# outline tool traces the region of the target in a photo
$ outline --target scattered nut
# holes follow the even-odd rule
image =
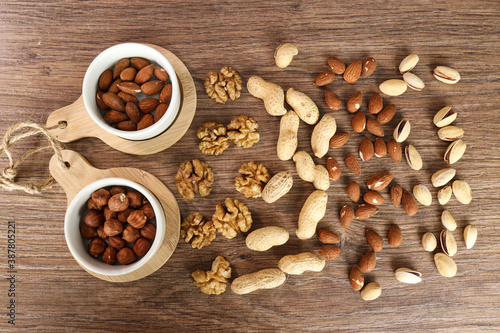
[[[395,224],[392,224],[390,228],[388,234],[388,242],[390,246],[397,247],[402,243],[402,234],[401,230],[399,226]]]
[[[216,210],[212,217],[213,223],[218,232],[227,238],[230,239],[234,238],[238,232],[247,232],[250,228],[252,224],[252,216],[246,205],[245,205],[237,200],[233,200],[229,198],[226,198],[225,203],[225,209],[223,204],[219,204],[216,206]]]
[[[457,114],[450,106],[446,106],[436,113],[436,114],[433,119],[433,123],[438,127],[444,127],[449,125],[457,118]]]
[[[455,169],[451,168],[446,168],[435,172],[431,177],[431,181],[434,187],[440,187],[445,185],[455,177],[456,171]]]
[[[444,66],[437,66],[434,70],[434,77],[439,81],[449,84],[456,84],[460,79],[461,78],[459,72],[452,68]]]
[[[405,81],[397,79],[392,79],[382,82],[379,86],[379,88],[381,92],[387,95],[392,96],[398,96],[404,93],[407,89],[407,85]]]
[[[453,192],[452,191],[452,187],[449,185],[448,185],[438,191],[437,197],[440,204],[443,205],[447,204],[448,202],[451,198]]]
[[[346,188],[347,193],[351,200],[356,203],[359,201],[360,197],[360,188],[357,182],[353,181],[351,181]]]
[[[286,171],[282,171],[272,177],[264,188],[262,192],[262,197],[264,201],[268,203],[272,203],[276,201],[289,192],[289,191],[293,185],[293,178],[290,172]]]
[[[302,92],[289,88],[286,93],[286,101],[293,109],[299,117],[301,119],[306,123],[310,125],[314,125],[319,119],[319,110],[315,103],[312,100],[312,99]]]
[[[299,239],[306,239],[310,238],[315,234],[317,225],[319,221],[323,218],[326,212],[327,203],[328,199],[328,195],[323,190],[317,190],[312,193],[308,197],[303,205],[302,209],[301,209],[298,221],[298,229],[296,230],[296,234]]]
[[[432,196],[429,190],[425,185],[419,184],[420,185],[416,185],[413,189],[413,194],[417,201],[426,206],[430,206],[432,203]]]
[[[340,213],[340,222],[343,227],[346,228],[349,226],[354,216],[354,211],[351,206],[347,205],[345,205],[341,208]]]
[[[270,289],[278,287],[282,285],[286,280],[286,276],[284,272],[279,269],[273,268],[265,269],[249,274],[242,275],[232,281],[231,287],[232,291],[237,294],[245,294],[261,289]]]
[[[444,227],[449,230],[452,231],[453,231],[457,228],[457,224],[455,220],[449,211],[445,210],[444,210],[441,215],[441,221]]]
[[[322,271],[325,266],[325,260],[317,256],[313,253],[309,252],[305,252],[295,255],[286,255],[280,259],[278,265],[281,271],[288,274],[293,275],[299,275],[307,271],[312,271],[317,272]]]
[[[396,279],[401,282],[409,284],[413,284],[420,283],[422,280],[422,275],[420,272],[406,268],[400,268],[396,270],[395,275]]]
[[[364,285],[364,278],[362,273],[357,266],[355,266],[351,269],[350,274],[350,281],[352,288],[356,291],[358,291],[362,289]]]
[[[345,71],[346,66],[345,65],[341,60],[335,57],[332,56],[327,58],[327,63],[334,73],[340,75],[344,73]]]
[[[326,260],[334,260],[338,258],[340,254],[340,250],[337,246],[333,245],[322,245],[317,251],[318,255]]]
[[[454,141],[463,138],[464,134],[464,130],[459,127],[455,126],[447,126],[442,128],[438,131],[438,135],[441,140],[446,141]]]
[[[252,161],[246,163],[241,166],[239,170],[240,176],[235,178],[235,186],[236,190],[243,194],[247,198],[256,198],[261,197],[263,188],[271,178],[269,173],[266,167],[261,163],[257,163]]]
[[[469,225],[465,227],[464,232],[464,238],[466,246],[467,249],[471,249],[474,245],[477,239],[478,232],[476,227],[472,225]]]
[[[361,272],[364,273],[368,273],[372,271],[375,268],[376,264],[376,255],[374,250],[370,250],[362,257],[361,258],[358,265]]]
[[[435,250],[437,246],[437,242],[436,238],[433,233],[428,232],[424,234],[422,238],[422,245],[425,251],[431,252]]]
[[[218,74],[216,71],[210,71],[206,76],[204,84],[205,90],[208,96],[213,99],[218,103],[224,104],[228,99],[235,100],[240,97],[242,88],[242,79],[239,73],[233,68],[228,66],[224,66]]]
[[[452,185],[453,193],[459,202],[463,204],[468,204],[471,202],[472,198],[472,194],[471,189],[469,185],[466,181],[460,180],[455,180]]]
[[[459,139],[451,143],[447,149],[444,155],[444,161],[450,164],[453,164],[460,160],[464,154],[466,149],[466,143],[463,141]]]
[[[339,236],[331,231],[326,229],[322,229],[318,231],[318,237],[321,243],[326,244],[337,244],[341,241]]]
[[[368,245],[372,248],[373,251],[378,252],[376,251],[381,251],[383,247],[383,240],[381,236],[378,233],[371,229],[366,229],[365,234]]]
[[[192,248],[196,248],[200,249],[205,246],[210,244],[216,237],[216,229],[212,221],[205,221],[201,213],[192,213],[185,218],[182,222],[181,227],[181,236],[185,241],[187,243],[192,240]]]
[[[273,116],[279,116],[284,115],[287,111],[284,106],[284,101],[285,99],[283,89],[279,86],[273,83],[266,81],[261,78],[257,76],[253,76],[248,79],[247,88],[250,94],[255,97],[263,100],[266,109],[269,114]]]
[[[226,284],[231,277],[231,269],[230,264],[225,258],[221,256],[217,256],[212,264],[212,267],[210,271],[203,271],[199,269],[192,273],[195,285],[200,288],[201,292],[210,295],[214,294],[218,295],[222,293],[226,290]]]
[[[260,136],[257,130],[259,126],[253,118],[243,115],[233,119],[227,127],[227,135],[229,139],[239,147],[248,148],[252,147],[256,143],[260,141]]]
[[[355,174],[360,175],[361,173],[361,167],[355,156],[351,154],[348,154],[345,159],[344,161],[348,169]]]
[[[441,253],[435,253],[434,258],[435,264],[438,271],[442,276],[447,277],[452,277],[456,275],[457,271],[457,267],[455,263],[452,258],[451,258],[445,254]]]
[[[419,60],[419,56],[416,54],[410,54],[402,60],[399,66],[400,73],[403,74],[410,71],[415,67]]]
[[[361,292],[361,296],[365,301],[369,301],[377,299],[381,294],[382,292],[381,285],[375,282],[372,282],[365,286]]]
[[[456,241],[451,231],[446,229],[447,230],[442,230],[440,236],[440,241],[443,252],[450,257],[454,256],[457,252],[457,246]]]
[[[285,68],[288,67],[292,60],[294,56],[298,54],[298,50],[295,45],[294,45],[290,43],[286,43],[277,47],[277,48],[274,55],[275,59],[276,65],[281,68]]]
[[[409,87],[414,90],[419,91],[421,91],[424,87],[425,89],[425,83],[416,75],[412,73],[408,72],[404,74],[403,73],[403,78],[407,85]]]
[[[349,112],[353,113],[358,111],[361,106],[362,102],[362,93],[359,91],[356,92],[350,96],[346,103],[346,107]]]
[[[199,193],[203,197],[208,196],[212,190],[212,186],[214,181],[214,176],[211,169],[208,164],[195,158],[194,160],[187,160],[181,163],[176,174],[175,179],[176,183],[175,186],[183,198],[188,199],[194,199],[195,195]]]
[[[328,152],[329,144],[330,139],[332,138],[336,131],[337,127],[335,119],[331,114],[325,114],[321,119],[315,126],[311,136],[311,145],[313,152],[317,157],[322,158]]]
[[[275,226],[268,226],[253,231],[247,236],[245,241],[248,248],[252,250],[259,251],[266,251],[272,247],[282,245],[286,243],[289,239],[289,235],[288,231],[283,228]]]
[[[202,153],[209,155],[219,155],[223,153],[229,146],[226,127],[216,122],[206,122],[197,130],[197,136],[201,141],[199,147]]]
[[[403,191],[402,187],[398,184],[393,185],[390,190],[390,195],[391,201],[395,207],[399,207],[401,203],[402,199]]]
[[[334,72],[330,70],[326,70],[318,75],[313,82],[315,86],[324,86],[329,84],[334,81],[335,74]]]
[[[331,109],[335,111],[339,110],[342,106],[342,103],[340,99],[334,92],[329,89],[325,89],[325,101],[328,106]]]
[[[393,133],[394,140],[399,143],[400,143],[406,140],[410,134],[411,126],[409,121],[405,119],[404,119],[400,121],[400,122],[396,127]]]

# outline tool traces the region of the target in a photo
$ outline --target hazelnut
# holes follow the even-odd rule
[[[146,223],[144,227],[140,229],[140,233],[142,236],[143,237],[150,240],[154,240],[156,232],[156,227],[154,224],[150,223]]]
[[[145,238],[139,238],[135,243],[133,247],[133,250],[137,256],[144,256],[149,250],[151,246],[151,245],[150,241]]]
[[[133,208],[137,208],[141,206],[142,204],[142,197],[143,197],[141,193],[135,190],[130,190],[126,195],[129,200],[129,206]]]
[[[83,223],[81,227],[81,236],[86,239],[91,239],[97,236],[96,228],[86,225],[88,224]]]
[[[137,229],[138,229],[142,228],[145,224],[147,220],[147,218],[143,212],[144,211],[138,210],[134,210],[136,211],[131,212],[127,219],[127,222],[133,227]]]
[[[100,211],[103,207],[100,205],[98,205],[92,198],[88,200],[87,205],[88,209],[92,210],[96,210]]]
[[[134,211],[132,208],[127,208],[126,210],[117,214],[117,218],[120,222],[125,223],[127,222],[127,219],[131,212]]]
[[[112,211],[117,212],[121,212],[126,210],[129,206],[129,201],[127,197],[124,193],[120,193],[115,195],[114,195],[110,198],[108,202],[108,206]]]
[[[96,228],[103,224],[104,222],[104,216],[99,212],[95,210],[90,210],[86,215],[84,219],[86,225]]]
[[[136,229],[131,226],[127,226],[123,232],[122,239],[126,241],[127,242],[131,243],[135,242],[139,237],[140,239],[140,234],[139,230]]]
[[[107,247],[103,254],[103,255],[102,259],[104,263],[111,265],[113,265],[116,261],[117,250],[115,248],[111,247]]]
[[[97,228],[97,234],[100,238],[105,239],[109,238],[108,237],[108,236],[104,231],[104,225],[102,225]]]
[[[106,222],[107,221],[111,219],[116,219],[118,214],[116,213],[118,212],[114,212],[106,206],[105,208],[104,206],[103,214],[105,218]]]
[[[119,249],[123,249],[121,248],[125,247],[125,241],[121,238],[118,236],[112,236],[111,238],[110,236],[108,241],[110,246],[111,246],[119,250]]]
[[[148,222],[154,219],[155,217],[155,213],[153,208],[151,204],[145,204],[139,209],[142,211],[143,211],[147,218]]]
[[[145,197],[144,198],[143,196],[142,205],[146,205],[149,204],[149,200]]]
[[[136,260],[136,256],[133,250],[127,247],[125,247],[119,251],[116,256],[116,258],[118,261],[120,263],[124,265],[130,264]]]
[[[99,205],[103,206],[107,205],[108,201],[109,200],[111,196],[109,191],[105,189],[99,189],[92,194],[92,200]]]
[[[126,189],[124,187],[118,186],[114,186],[109,189],[109,191],[111,196],[122,193],[126,193]]]
[[[97,257],[103,253],[104,252],[106,248],[106,244],[102,239],[98,238],[95,238],[91,240],[88,246],[89,252],[92,256]]]
[[[123,231],[123,227],[122,223],[115,219],[111,219],[111,220],[105,222],[104,225],[104,232],[109,236],[115,236],[119,234]]]

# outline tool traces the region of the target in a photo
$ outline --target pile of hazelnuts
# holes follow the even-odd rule
[[[126,265],[134,262],[148,252],[155,237],[157,227],[151,222],[155,217],[154,209],[148,201],[139,191],[126,189],[120,186],[113,186],[108,189],[102,188],[94,192],[87,203],[88,211],[81,226],[81,234],[84,239],[90,239],[88,246],[89,253],[94,257],[100,258],[107,264],[112,265],[117,262],[121,264]]]

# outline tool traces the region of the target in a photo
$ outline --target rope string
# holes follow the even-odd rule
[[[65,128],[67,125],[64,121],[52,127],[47,127],[31,122],[22,122],[8,128],[3,138],[0,148],[0,157],[4,154],[8,157],[9,166],[2,170],[0,174],[0,187],[9,191],[18,190],[35,195],[41,194],[43,191],[52,187],[54,180],[52,176],[40,183],[31,183],[19,184],[15,181],[18,171],[18,167],[30,156],[43,150],[52,149],[57,156],[59,162],[64,169],[68,168],[62,157],[62,150],[65,148],[50,134],[50,130],[58,128]],[[50,144],[27,151],[16,161],[13,156],[11,149],[16,142],[23,139],[38,134],[43,134]],[[26,130],[18,134],[13,133],[22,130]]]

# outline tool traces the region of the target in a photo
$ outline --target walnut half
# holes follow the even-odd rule
[[[199,145],[199,149],[205,154],[210,155],[218,155],[223,153],[223,151],[229,147],[229,141],[227,137],[227,131],[226,127],[219,123],[215,122],[206,122],[197,130],[197,136],[201,141]]]
[[[256,121],[252,118],[245,115],[242,115],[233,119],[227,127],[228,133],[228,138],[239,147],[249,148],[251,147],[260,140],[260,136],[257,130],[259,126]]]
[[[225,203],[226,209],[223,204],[218,204],[216,207],[216,211],[212,217],[214,225],[221,234],[227,238],[230,239],[234,238],[238,232],[247,232],[251,228],[252,222],[252,216],[246,205],[245,205],[237,200],[233,200],[229,198],[226,198]]]
[[[194,280],[194,284],[199,287],[202,292],[206,294],[213,294],[218,295],[224,292],[226,288],[226,284],[231,277],[231,269],[230,264],[225,258],[221,256],[217,256],[214,261],[212,265],[212,269],[209,271],[203,271],[199,269],[192,273],[192,276]]]
[[[182,197],[188,199],[193,199],[198,192],[203,197],[208,196],[212,189],[212,185],[214,181],[214,177],[211,169],[208,164],[195,158],[194,160],[187,160],[181,163],[175,177],[176,184],[175,185]]]
[[[240,176],[235,178],[235,186],[236,190],[243,194],[247,198],[256,198],[261,197],[262,191],[265,185],[270,179],[270,175],[266,167],[261,163],[257,163],[253,161],[245,163],[241,166],[239,170]]]
[[[189,242],[192,238],[192,248],[196,248],[200,249],[204,246],[209,245],[216,236],[216,229],[212,221],[204,221],[201,213],[192,213],[184,219],[181,225],[181,237],[185,239],[185,242]]]
[[[240,97],[242,88],[242,80],[240,74],[236,70],[228,66],[226,66],[221,69],[219,74],[215,71],[210,71],[207,75],[205,79],[204,85],[207,95],[213,99],[218,103],[224,104],[228,99],[228,96],[232,101]]]

